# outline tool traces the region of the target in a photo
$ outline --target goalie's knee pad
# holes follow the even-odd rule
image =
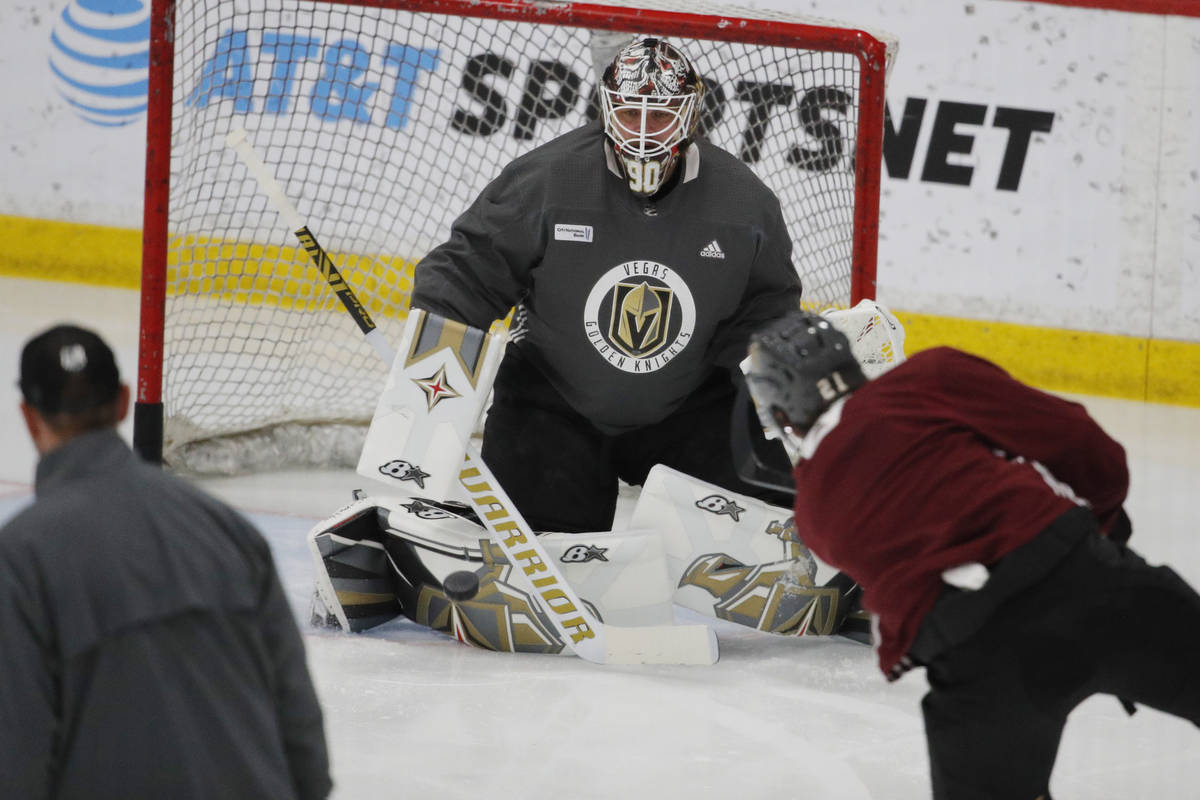
[[[841,588],[817,585],[818,562],[796,536],[792,511],[709,484],[662,465],[656,465],[647,477],[631,518],[631,527],[656,529],[662,533],[676,603],[700,613],[777,635],[833,634],[844,618],[844,603],[840,603]]]
[[[512,567],[468,506],[416,498],[386,499],[367,498],[350,505],[313,529],[310,539],[317,568],[317,593],[320,605],[348,631],[366,630],[400,615],[473,645],[498,651],[556,653],[567,649],[537,600],[531,599],[511,573]],[[661,541],[653,531],[624,531],[593,534],[544,534],[538,538],[549,556],[554,558],[566,579],[600,620],[619,625],[669,624],[673,618],[672,591]],[[466,572],[475,580],[457,576],[448,592],[449,576]],[[459,584],[470,586],[474,593],[462,593]]]
[[[602,621],[611,625],[629,627],[672,624],[674,619],[673,587],[662,539],[657,531],[646,528],[588,533],[545,533],[537,537],[549,556],[554,559],[569,584],[594,610]]]

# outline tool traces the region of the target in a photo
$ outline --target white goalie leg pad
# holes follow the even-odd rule
[[[469,644],[492,650],[553,653],[565,650],[549,622],[525,593],[507,583],[510,567],[470,509],[453,503],[413,498],[363,498],[335,513],[311,530],[309,541],[316,574],[314,617],[333,619],[341,629],[359,633],[402,615],[419,624],[447,634]],[[476,588],[472,596],[448,596],[445,581],[454,574],[468,574]]]
[[[452,572],[477,569],[486,561],[479,542],[488,537],[476,521],[453,511],[453,504],[437,504],[418,498],[365,498],[346,506],[313,528],[308,538],[316,576],[314,611],[335,620],[341,629],[356,632],[380,625],[402,614],[414,619],[432,593],[444,597],[441,581]]]
[[[309,538],[317,574],[317,599],[344,630],[362,631],[402,614],[416,622],[482,648],[513,652],[570,653],[539,603],[530,598],[503,552],[497,547],[470,508],[453,503],[414,498],[365,498],[347,506],[314,528]],[[661,537],[651,529],[587,534],[545,534],[538,537],[548,558],[555,561],[566,581],[601,620],[609,624],[630,627],[673,624],[673,591]],[[472,574],[478,589],[469,597],[447,595],[445,585],[450,575],[465,572]]]
[[[529,596],[506,557],[469,507],[413,497],[381,507],[380,515],[387,538],[386,545],[397,577],[396,590],[405,615],[420,625],[436,630],[476,647],[498,651],[555,654],[571,654],[541,604]],[[466,572],[475,588],[469,595],[447,595],[446,584],[452,575],[460,577]]]
[[[651,529],[581,533],[539,533],[538,540],[575,592],[609,625],[627,626],[670,625],[673,620],[673,588],[661,536]],[[414,498],[407,501],[390,501],[381,505],[386,534],[404,540],[417,550],[423,568],[440,583],[451,573],[463,569],[479,571],[485,582],[492,567],[501,567],[497,578],[507,583],[508,561],[503,555],[492,548],[485,530],[470,516],[472,512],[464,508],[462,517],[453,513],[448,503],[434,504]]]
[[[674,619],[674,590],[661,535],[651,528],[589,533],[544,533],[538,538],[549,556],[556,561],[566,580],[581,598],[592,606],[606,625],[629,627],[672,624]]]
[[[313,623],[318,625],[339,627],[346,632],[364,630],[390,620],[401,613],[391,583],[390,567],[380,532],[377,515],[377,501],[371,498],[362,498],[340,509],[310,530],[307,538],[314,569]]]
[[[386,513],[386,533],[405,543],[404,548],[390,548],[394,558],[405,561],[397,565],[413,582],[404,612],[421,624],[455,635],[460,640],[491,649],[530,652],[567,652],[537,602],[532,602],[512,572],[513,567],[467,508],[458,516],[449,504],[415,500],[393,503]],[[563,578],[605,624],[623,626],[671,625],[673,618],[673,590],[661,537],[652,529],[586,533],[548,533],[537,536],[548,558],[555,560]],[[474,598],[457,601],[451,615],[444,614],[448,601],[440,585],[451,573],[463,570],[475,572],[480,587]],[[419,586],[422,576],[432,579]],[[536,572],[528,576],[536,581]]]
[[[372,419],[357,467],[358,474],[386,484],[398,493],[442,498],[459,496],[457,479],[470,438],[485,406],[508,338],[504,331],[489,333],[417,308],[410,310],[396,358]]]
[[[820,564],[796,536],[791,509],[782,508],[710,484],[658,464],[649,472],[631,518],[631,527],[656,529],[661,533],[674,590],[675,603],[695,611],[767,632],[789,635],[833,632],[837,594],[816,584],[818,568],[832,575],[832,570]]]

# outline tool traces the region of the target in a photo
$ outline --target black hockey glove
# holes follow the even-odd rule
[[[1122,546],[1126,546],[1132,532],[1132,524],[1130,518],[1122,506],[1118,511],[1106,534],[1107,538]]]
[[[864,644],[871,644],[870,614],[861,607],[862,588],[843,572],[838,572],[823,586],[838,588],[839,594],[835,622],[831,632]]]

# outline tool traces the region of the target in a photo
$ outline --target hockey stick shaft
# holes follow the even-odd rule
[[[254,149],[245,130],[238,127],[227,135],[226,144],[236,152],[246,168],[309,255],[315,265],[368,341],[389,367],[394,360],[394,352],[375,324],[368,311],[345,280],[278,183],[270,170]]]
[[[572,589],[481,458],[475,456],[468,445],[459,481],[478,508],[481,521],[509,560],[513,571],[540,603],[565,643],[580,657],[596,663],[640,663],[713,664],[718,658],[716,635],[706,626],[651,626],[636,628],[615,628],[600,622]],[[366,337],[379,339],[371,343],[390,368],[395,354],[350,286],[344,281],[264,162],[258,157],[245,131],[239,128],[228,135],[226,144],[234,149],[287,224],[294,231]]]

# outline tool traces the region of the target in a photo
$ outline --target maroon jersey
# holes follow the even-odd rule
[[[945,347],[924,351],[859,389],[821,418],[805,439],[806,455],[795,468],[797,534],[823,560],[848,574],[864,588],[863,605],[877,615],[876,645],[881,669],[887,674],[908,651],[920,625],[942,590],[942,571],[974,561],[988,566],[1031,539],[1074,504],[1090,504],[1105,532],[1117,516],[1129,485],[1124,449],[1099,428],[1082,406],[1023,385],[991,362]]]

